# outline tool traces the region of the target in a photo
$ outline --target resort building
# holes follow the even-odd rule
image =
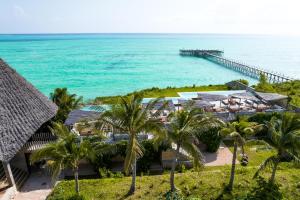
[[[7,195],[13,195],[14,192],[20,188],[30,174],[32,167],[30,163],[30,155],[32,151],[43,146],[44,144],[56,138],[52,134],[43,132],[41,128],[43,125],[56,115],[57,110],[57,106],[53,103],[20,75],[0,58],[0,162],[0,198],[8,198]]]

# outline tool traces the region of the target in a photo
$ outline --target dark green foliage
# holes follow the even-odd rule
[[[283,195],[282,194],[279,190],[279,186],[278,185],[265,180],[261,177],[258,177],[257,180],[257,184],[246,197],[242,198],[239,198],[239,200],[279,200],[283,199]]]
[[[248,118],[248,121],[251,122],[256,122],[260,124],[264,124],[266,122],[271,120],[273,116],[274,117],[280,118],[282,114],[275,112],[273,113],[258,113]]]
[[[263,74],[260,75],[259,83],[256,85],[255,90],[261,92],[275,92],[275,90],[272,84],[269,83],[266,76]]]
[[[166,198],[160,198],[161,200],[165,199],[166,200],[182,200],[184,199],[181,193],[179,193],[181,192],[177,190],[173,192],[171,190],[169,191],[166,193],[165,193],[164,197]]]
[[[74,195],[69,198],[66,200],[86,200],[86,198],[82,195]]]
[[[153,141],[151,140],[146,140],[141,142],[141,144],[143,148],[144,156],[137,161],[137,164],[138,172],[146,172],[150,169],[150,165],[155,162],[160,162],[160,158],[161,154],[162,151],[167,149],[169,145],[162,144],[160,145],[156,148]],[[96,169],[102,170],[103,173],[101,176],[101,173],[100,172],[100,176],[106,177],[103,174],[108,174],[103,172],[103,168],[107,169],[108,170],[112,163],[111,159],[116,156],[118,155],[124,157],[126,156],[127,141],[121,141],[114,144],[104,144],[107,145],[114,145],[116,150],[114,153],[97,154],[96,160],[93,163]]]
[[[273,117],[280,118],[282,114],[280,113],[275,112],[273,113],[258,113],[248,118],[248,121],[251,122],[255,122],[259,124],[264,124],[268,121],[270,121]],[[262,130],[257,131],[256,136],[265,137],[267,133],[267,129],[265,128],[260,129]]]
[[[288,96],[289,103],[295,106],[300,106],[300,81],[298,80],[281,83],[276,83],[272,84],[268,83],[265,76],[261,76],[260,81],[255,87],[256,90],[262,92],[276,92]]]
[[[240,80],[236,80],[236,81],[241,83],[247,86],[249,85],[249,84],[248,80],[244,79],[238,79]]]
[[[95,169],[103,168],[108,168],[111,166],[112,162],[112,158],[118,155],[125,157],[126,153],[127,141],[120,141],[114,144],[103,144],[103,146],[111,146],[112,149],[116,149],[116,151],[111,151],[99,154],[99,153],[97,154],[95,159],[93,162]]]
[[[218,149],[222,140],[222,137],[219,132],[220,130],[220,128],[216,127],[212,127],[203,132],[199,133],[197,137],[201,141],[205,144],[207,145],[207,151],[210,152],[216,152]]]
[[[120,178],[125,177],[123,176],[125,175],[120,172],[115,172],[115,173],[110,171],[110,170],[104,167],[105,168],[99,168],[99,174],[100,178]]]
[[[144,156],[137,161],[137,164],[138,172],[147,172],[150,168],[151,164],[155,162],[158,163],[160,162],[160,158],[161,154],[162,151],[167,149],[168,147],[168,146],[163,144],[158,146],[158,148],[155,148],[155,146],[152,140],[146,140],[140,143],[142,144],[144,151]]]
[[[69,113],[73,110],[78,108],[82,102],[83,97],[77,97],[77,95],[75,94],[70,94],[67,89],[68,88],[56,88],[53,93],[50,93],[50,99],[58,106],[58,110],[56,115],[54,119],[57,122],[61,122],[63,123],[67,118]]]

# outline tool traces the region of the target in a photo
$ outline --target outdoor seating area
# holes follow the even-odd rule
[[[180,110],[184,109],[188,107],[200,108],[207,112],[210,112],[218,116],[227,121],[234,120],[236,115],[252,115],[258,112],[282,112],[286,110],[284,105],[286,100],[287,100],[287,96],[282,95],[274,93],[260,93],[245,91],[234,91],[227,92],[229,91],[207,92],[201,92],[190,94],[180,93],[180,97],[176,98],[167,98],[167,106],[164,112],[167,113],[171,110]],[[164,122],[166,120],[163,115],[161,118]],[[160,102],[158,106],[162,106],[164,102]],[[146,102],[142,105],[146,106],[148,104]],[[148,98],[147,100],[148,102],[152,99]]]
[[[250,116],[255,114],[258,112],[264,112],[268,113],[275,112],[284,112],[286,109],[287,96],[274,93],[266,93],[252,92],[244,90],[231,90],[229,91],[221,91],[199,92],[185,92],[179,93],[180,97],[167,97],[157,102],[152,110],[151,109],[152,114],[163,107],[164,107],[159,117],[162,122],[167,122],[167,116],[172,112],[178,110],[186,109],[187,107],[200,108],[205,111],[213,114],[225,121],[235,120],[237,115],[245,115]],[[79,109],[71,112],[66,120],[65,124],[71,128],[80,129],[79,134],[83,136],[93,134],[93,125],[92,121],[96,122],[96,120],[102,112],[98,109],[83,110]],[[153,98],[144,98],[142,105],[144,109]],[[111,133],[112,131],[110,127],[107,127],[107,133]],[[83,124],[89,122],[89,126]],[[107,105],[105,109],[109,109]],[[76,123],[78,127],[75,127]],[[114,133],[117,133],[116,129]]]

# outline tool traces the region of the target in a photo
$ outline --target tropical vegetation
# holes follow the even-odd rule
[[[111,126],[116,129],[124,133],[128,133],[129,137],[129,141],[127,145],[126,154],[124,164],[124,170],[127,175],[130,171],[132,175],[132,182],[130,187],[129,194],[134,193],[136,188],[136,164],[137,160],[143,156],[143,150],[141,145],[138,139],[138,134],[145,133],[150,133],[155,134],[161,132],[163,127],[163,123],[157,118],[163,110],[164,105],[155,112],[154,113],[150,112],[154,107],[160,99],[156,99],[150,102],[146,107],[142,108],[142,102],[143,98],[138,93],[133,95],[119,98],[118,103],[112,105],[111,109],[104,112],[99,118],[99,122],[103,124],[103,127],[107,126]]]
[[[280,94],[287,95],[289,98],[289,103],[295,106],[296,106],[300,107],[300,80],[295,80],[287,82],[279,83],[269,83],[264,75],[261,75],[259,83],[255,86],[255,90],[262,92],[275,92]]]
[[[75,94],[70,94],[67,89],[68,88],[56,88],[53,93],[50,93],[50,99],[58,106],[58,110],[56,115],[53,121],[65,123],[64,122],[67,118],[69,113],[73,110],[78,108],[82,102],[83,98],[81,97],[77,97],[77,95]]]
[[[220,120],[192,106],[187,107],[183,110],[170,112],[165,124],[158,118],[167,107],[165,103],[157,105],[162,99],[158,98],[151,101],[146,105],[142,105],[143,95],[147,97],[176,96],[178,91],[220,90],[227,90],[227,86],[222,85],[218,86],[204,86],[200,89],[195,86],[191,87],[158,89],[158,88],[147,89],[122,96],[98,98],[95,103],[111,103],[111,108],[101,114],[94,127],[97,131],[98,136],[88,137],[82,141],[75,135],[71,133],[61,124],[54,124],[52,130],[59,138],[58,142],[47,146],[33,155],[32,162],[46,160],[55,177],[62,169],[69,168],[73,170],[75,181],[63,181],[57,185],[48,199],[144,199],[238,199],[242,200],[267,199],[300,199],[300,179],[298,175],[300,166],[300,119],[299,114],[291,113],[282,114],[278,113],[259,113],[248,118],[240,117],[235,121],[225,124]],[[201,142],[207,145],[207,151],[212,152],[218,151],[221,142],[225,143],[233,153],[231,165],[207,167],[201,168],[203,157],[197,145]],[[297,81],[279,84],[270,84],[265,77],[261,76],[259,84],[255,86],[257,90],[266,92],[278,92],[289,96],[291,102],[297,102]],[[171,170],[157,176],[143,176],[149,172],[151,163],[159,161],[161,152],[169,148],[174,154]],[[78,180],[78,162],[83,159],[89,159],[98,171],[101,179],[89,180]],[[112,132],[127,133],[129,139],[111,144],[105,142],[101,131],[108,127],[112,128]],[[119,172],[115,173],[110,171],[111,159],[117,156],[124,157],[124,171],[126,175],[132,174],[130,178]],[[186,154],[193,162],[192,170],[186,170],[184,165],[178,165],[179,154]],[[143,133],[154,135],[154,139],[144,141],[138,140],[138,135]],[[81,128],[90,127],[90,123],[84,122]],[[55,102],[54,96],[60,96],[63,91],[57,91],[57,95],[52,95]],[[79,181],[82,189],[79,197]],[[75,193],[69,188],[75,186]],[[288,183],[286,187],[282,182]],[[80,104],[78,100],[76,107]]]
[[[47,144],[45,147],[34,152],[31,156],[31,164],[40,161],[46,161],[46,165],[50,170],[54,179],[58,178],[57,177],[63,169],[72,169],[74,174],[75,182],[75,190],[78,195],[79,191],[79,180],[78,182],[79,164],[80,160],[93,156],[91,147],[88,141],[81,141],[75,134],[70,132],[67,127],[60,123],[56,123],[54,122],[51,129],[53,134],[55,134],[58,138],[58,140],[52,143]]]
[[[233,186],[234,180],[236,167],[237,153],[238,147],[239,145],[242,149],[242,161],[247,162],[248,162],[248,158],[246,156],[244,152],[244,146],[246,142],[246,137],[252,135],[254,135],[255,131],[257,128],[257,124],[254,122],[248,122],[247,120],[243,119],[237,119],[239,120],[229,123],[228,122],[228,126],[222,129],[221,132],[224,135],[228,136],[233,139],[234,148],[233,151],[232,163],[229,183],[227,188],[230,192],[233,188]]]
[[[170,183],[171,191],[174,192],[176,188],[174,183],[175,169],[179,155],[181,149],[189,154],[188,155],[192,157],[193,163],[195,169],[199,168],[202,164],[203,157],[198,147],[196,146],[195,141],[197,140],[196,135],[197,131],[201,129],[207,128],[209,126],[215,126],[223,122],[211,116],[206,115],[201,109],[197,109],[193,108],[195,109],[177,111],[172,113],[168,116],[169,122],[166,129],[166,137],[171,143],[176,145],[175,155],[173,159],[172,164],[170,175]]]
[[[275,179],[275,175],[277,171],[279,163],[288,159],[292,160],[299,163],[300,161],[300,115],[293,113],[284,113],[280,118],[274,117],[269,121],[266,124],[268,132],[267,139],[270,145],[277,151],[276,155],[272,155],[263,162],[256,173],[254,177],[257,177],[261,171],[269,167],[272,169],[272,174],[270,180],[271,183],[274,183]]]

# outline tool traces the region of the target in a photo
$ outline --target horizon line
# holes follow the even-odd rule
[[[140,34],[159,35],[157,34],[166,35],[170,34],[179,35],[243,35],[247,36],[245,35],[267,36],[300,36],[300,34],[287,34],[273,33],[275,34],[267,33],[217,33],[211,32],[213,33],[206,32],[208,33],[202,32],[204,33],[180,32],[48,32],[50,33],[44,32],[39,32],[41,33],[36,32],[34,33],[0,33],[0,35],[76,35],[74,34],[80,35],[104,34],[102,35],[110,34],[136,34],[136,35]]]

